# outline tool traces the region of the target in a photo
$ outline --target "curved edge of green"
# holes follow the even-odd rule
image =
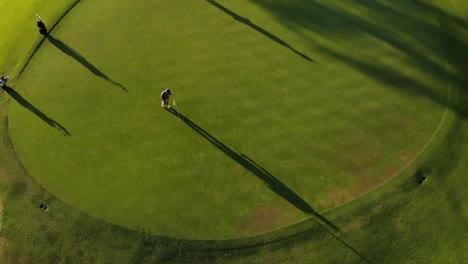
[[[448,103],[439,126],[432,136],[415,157],[412,162],[396,173],[388,180],[359,196],[349,201],[334,208],[326,210],[321,214],[329,216],[332,220],[354,210],[358,207],[369,203],[391,191],[403,180],[407,177],[412,175],[425,155],[423,154],[434,145],[438,138],[445,136],[443,129],[447,126],[446,117],[449,110]],[[313,216],[294,223],[263,233],[249,237],[220,240],[206,240],[188,239],[181,237],[170,237],[176,240],[192,241],[198,244],[202,243],[206,247],[211,249],[213,245],[216,247],[226,248],[237,247],[241,248],[270,243],[275,241],[294,236],[308,229],[313,225],[318,225],[323,227],[328,230],[330,227],[326,218]],[[40,48],[45,39],[41,35],[35,44],[35,47],[25,60],[22,61],[23,65],[17,75],[17,79],[21,78],[22,74],[36,53]],[[70,4],[64,8],[64,10],[60,15],[56,15],[55,21],[50,28],[50,33],[82,0],[71,0]],[[105,223],[138,232],[146,233],[145,230],[137,230],[123,226],[113,224],[102,219],[96,218],[96,219]],[[79,211],[87,215],[93,219],[94,217],[82,211],[67,204],[70,209]],[[31,175],[27,173],[28,177],[34,180],[35,184],[46,190],[45,188],[35,181]],[[148,233],[157,237],[163,237],[157,234]],[[448,100],[450,100],[450,86],[448,92]],[[65,204],[60,198],[53,196],[58,200]],[[8,139],[13,148],[14,146],[9,137]],[[331,228],[333,233],[338,231]],[[21,164],[21,160],[17,157],[19,163]],[[23,165],[22,168],[27,171]]]

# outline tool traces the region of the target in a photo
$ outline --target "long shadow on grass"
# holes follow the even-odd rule
[[[22,106],[24,107],[33,113],[40,118],[50,126],[55,128],[57,129],[66,136],[70,136],[71,135],[67,129],[56,121],[52,119],[45,114],[29,102],[22,96],[20,94],[10,87],[6,86],[3,87],[3,91],[4,90],[15,100]]]
[[[297,194],[283,183],[262,167],[249,158],[245,154],[240,154],[231,149],[220,141],[179,112],[171,108],[168,111],[181,119],[185,123],[198,133],[223,152],[241,165],[267,184],[270,189],[293,205],[300,210],[316,217],[333,229],[338,230],[336,226],[317,212],[304,200]]]
[[[114,81],[101,71],[92,64],[78,52],[68,45],[60,40],[55,38],[51,35],[48,35],[47,38],[52,44],[64,53],[73,58],[78,62],[81,64],[94,74],[99,77],[113,84],[114,85],[119,87],[126,92],[128,92],[128,91],[123,85],[118,82]]]
[[[172,108],[167,111],[173,114],[216,147],[252,173],[260,179],[274,192],[300,210],[312,216],[312,219],[341,243],[365,261],[369,263],[372,262],[335,233],[337,232],[341,233],[337,226],[336,226],[331,222],[316,211],[304,200],[297,194],[265,169],[259,165],[254,161],[242,153],[240,154],[231,149],[216,138],[203,129],[179,112]]]
[[[207,0],[208,2],[222,11],[231,16],[237,21],[257,31],[270,39],[283,46],[289,49],[296,54],[302,58],[310,62],[314,62],[311,58],[297,50],[290,45],[285,41],[252,22],[248,19],[239,15],[227,8],[213,0]]]

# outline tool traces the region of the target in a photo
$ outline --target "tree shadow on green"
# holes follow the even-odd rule
[[[50,126],[55,128],[60,131],[60,132],[66,136],[70,136],[71,135],[67,129],[59,123],[51,118],[49,117],[29,102],[22,96],[20,94],[10,87],[4,85],[3,90],[6,92],[16,101],[22,106],[40,118]]]
[[[230,157],[265,183],[268,187],[268,188],[301,211],[312,216],[312,219],[322,228],[366,262],[370,263],[372,262],[368,259],[338,235],[336,233],[342,234],[339,228],[315,210],[304,200],[297,194],[265,169],[259,165],[254,161],[244,154],[236,152],[227,146],[182,114],[174,109],[172,108],[166,110],[182,121],[220,150]]]
[[[210,4],[216,7],[227,14],[231,16],[237,21],[255,30],[260,33],[279,44],[287,48],[302,58],[310,62],[314,62],[311,58],[299,51],[294,48],[285,41],[284,40],[269,32],[263,28],[255,24],[248,19],[239,15],[227,8],[217,2],[213,0],[207,0]]]
[[[468,24],[462,19],[448,13],[444,10],[420,0],[410,1],[392,1],[388,2],[369,0],[336,1],[326,2],[299,0],[295,1],[279,0],[252,1],[257,5],[271,12],[277,21],[284,24],[314,46],[320,51],[385,84],[389,87],[404,92],[426,97],[443,106],[447,106],[456,112],[460,117],[468,118],[468,79],[466,73],[468,69],[468,46],[466,38],[468,34]],[[376,59],[372,60],[364,59],[359,56],[352,55],[354,52],[336,50],[329,46],[315,42],[310,36],[311,33],[320,35],[322,39],[336,43],[345,43],[369,35],[384,45],[388,45],[408,56],[407,62],[408,66],[417,69],[442,82],[456,84],[452,91],[456,93],[449,102],[446,89],[441,89],[436,86],[424,83],[410,75],[397,66],[385,63]],[[451,65],[454,70],[450,70],[446,64],[447,60]],[[366,50],[362,49],[360,54],[366,54]]]
[[[454,72],[451,80],[453,83],[457,92],[456,97],[451,100],[450,104],[457,112],[461,117],[467,119],[468,117],[468,74],[467,76],[468,69],[468,41],[464,37],[468,36],[468,28],[466,25],[462,26],[455,20],[440,10],[439,19],[441,30],[441,36],[446,52],[448,62],[452,67]]]
[[[114,81],[101,71],[92,64],[78,52],[68,45],[60,40],[55,38],[51,35],[50,34],[46,37],[51,43],[61,51],[74,59],[85,67],[91,72],[97,76],[113,84],[114,85],[119,87],[126,92],[128,92],[128,91],[123,85],[118,82]]]

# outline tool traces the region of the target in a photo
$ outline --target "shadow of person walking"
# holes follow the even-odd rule
[[[289,49],[293,52],[298,55],[302,58],[310,62],[314,62],[311,58],[297,50],[287,43],[287,42],[280,38],[269,32],[263,28],[255,24],[248,19],[239,15],[227,8],[217,2],[213,0],[207,0],[210,4],[216,7],[227,14],[231,16],[237,21],[255,30],[260,33],[279,44]]]
[[[266,170],[244,154],[236,152],[227,146],[203,129],[179,112],[172,108],[166,110],[178,117],[186,124],[216,147],[253,174],[263,181],[268,187],[271,190],[297,208],[303,212],[314,216],[327,225],[335,230],[340,230],[335,225],[312,208],[308,203],[292,190]]]
[[[12,88],[7,86],[2,86],[3,90],[7,93],[16,101],[22,106],[40,118],[50,126],[55,128],[60,131],[60,132],[66,136],[70,136],[71,135],[67,129],[63,126],[54,120],[49,117],[29,102],[21,95],[13,89]]]
[[[177,117],[186,124],[220,150],[230,157],[265,183],[268,187],[268,188],[301,211],[310,215],[315,222],[338,241],[361,258],[364,261],[368,263],[373,263],[341,237],[341,232],[338,227],[315,210],[303,199],[296,193],[266,170],[244,154],[236,152],[224,144],[181,113],[172,108],[166,109],[166,110]]]
[[[94,74],[99,77],[113,84],[114,85],[119,87],[126,92],[128,92],[128,91],[123,85],[118,82],[114,81],[101,71],[92,64],[78,52],[68,45],[60,40],[55,38],[51,35],[49,35],[51,34],[47,35],[47,39],[56,47],[61,51],[74,59],[85,67]]]

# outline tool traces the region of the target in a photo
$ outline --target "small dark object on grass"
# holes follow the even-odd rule
[[[47,210],[47,206],[41,203],[39,207],[41,208],[39,209],[46,210]]]
[[[431,173],[430,172],[430,169],[422,167],[423,168],[419,168],[415,173],[416,178],[419,184],[422,184],[427,178],[427,174]]]
[[[421,184],[428,178],[426,176],[422,176],[419,180],[419,184]]]

